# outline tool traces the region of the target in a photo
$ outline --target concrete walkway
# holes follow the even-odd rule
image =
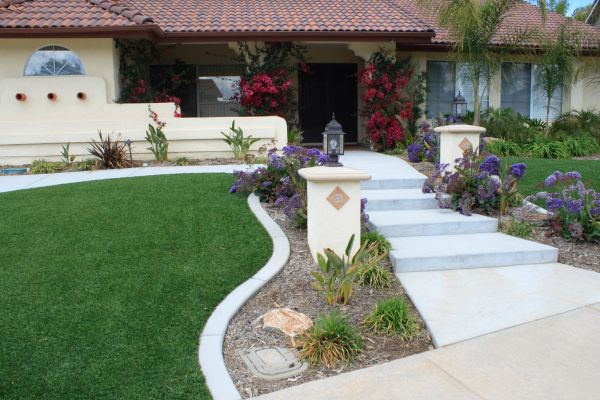
[[[501,400],[598,400],[600,388],[600,303],[554,316],[443,348],[402,359],[312,382],[258,397],[262,400],[282,400],[299,399],[322,400],[395,400],[403,399],[418,400],[468,400],[472,399]]]
[[[249,167],[243,163],[238,165],[185,166],[159,167],[149,167],[105,170],[57,173],[53,174],[21,175],[14,175],[0,176],[0,193],[5,192],[64,184],[109,179],[174,174],[205,173],[231,173],[235,170],[245,170]]]

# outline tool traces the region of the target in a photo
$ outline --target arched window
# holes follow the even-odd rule
[[[85,75],[85,69],[81,60],[74,52],[66,48],[59,46],[52,45],[41,48],[31,55],[25,67],[24,76],[46,76],[69,75]]]

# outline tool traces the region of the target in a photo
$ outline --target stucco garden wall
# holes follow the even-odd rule
[[[116,104],[113,100],[118,92],[118,54],[111,39],[73,40],[35,40],[9,39],[0,41],[0,53],[4,56],[0,66],[0,164],[15,165],[29,163],[36,159],[59,160],[62,144],[71,143],[70,152],[80,158],[90,158],[87,149],[92,138],[97,139],[99,129],[105,134],[121,135],[121,139],[131,139],[134,159],[148,160],[153,158],[144,137],[149,121],[147,104]],[[234,118],[174,118],[175,105],[171,103],[159,103],[151,106],[167,124],[165,132],[170,144],[169,155],[172,159],[183,156],[193,158],[205,158],[231,155],[229,147],[222,139],[221,131],[227,132]],[[51,44],[63,46],[75,52],[83,61],[86,71],[86,76],[23,76],[24,67],[30,55],[39,48]],[[252,150],[272,141],[284,144],[287,140],[287,126],[283,119],[275,117],[247,118],[235,117],[236,124],[244,129],[245,134],[264,139],[253,145]],[[53,99],[47,98],[50,93],[54,95]]]

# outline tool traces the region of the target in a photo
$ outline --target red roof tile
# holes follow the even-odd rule
[[[122,0],[126,4],[146,15],[151,15],[159,26],[167,33],[194,32],[427,32],[433,30],[432,26],[414,14],[400,8],[391,0],[233,0],[178,0],[164,1],[136,0]]]
[[[0,36],[3,28],[128,28],[133,27],[153,29],[155,34],[167,40],[169,36],[209,36],[214,39],[229,35],[273,34],[284,33],[289,37],[293,35],[320,34],[319,38],[349,34],[359,35],[379,34],[394,38],[412,34],[423,36],[423,41],[436,45],[449,45],[450,38],[447,32],[437,26],[435,17],[416,4],[416,0],[168,0],[0,0]],[[538,28],[544,35],[552,35],[557,26],[568,19],[552,12],[548,14],[544,25],[539,8],[523,2],[516,6],[507,17],[495,40],[499,44],[521,27]],[[569,20],[589,38],[600,38],[600,28]],[[597,47],[598,39],[590,39],[589,44]],[[435,36],[429,42],[429,38],[434,32]]]
[[[93,0],[89,1],[81,0],[0,0],[0,28],[88,28],[111,27],[123,27],[138,26],[152,21],[149,17],[145,17],[135,10],[130,16],[125,13],[126,7],[116,7],[114,3],[106,0]]]

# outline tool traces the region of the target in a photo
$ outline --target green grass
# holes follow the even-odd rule
[[[582,179],[587,187],[600,191],[600,161],[596,160],[558,160],[546,159],[524,158],[514,158],[507,159],[509,163],[524,162],[527,166],[527,170],[525,175],[519,183],[519,191],[525,196],[533,194],[544,190],[543,182],[551,173],[558,170],[562,172],[574,171],[579,171],[582,175]]]
[[[247,207],[245,197],[227,194],[232,177],[224,174],[202,174],[149,177],[93,182],[0,194],[0,273],[0,336],[2,340],[0,356],[0,399],[209,399],[197,361],[198,339],[204,324],[214,308],[226,295],[265,264],[272,251],[271,240]]]

